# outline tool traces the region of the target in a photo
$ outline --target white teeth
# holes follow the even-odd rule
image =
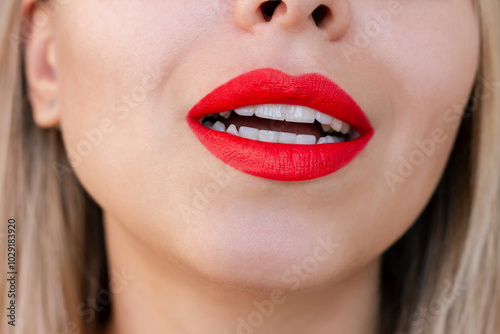
[[[249,127],[241,126],[239,129],[239,136],[247,139],[258,140],[259,131],[258,129]]]
[[[331,126],[328,124],[321,124],[321,127],[324,132],[328,132],[332,130]]]
[[[235,113],[241,116],[254,116],[265,119],[302,123],[312,123],[316,120],[320,123],[324,132],[330,132],[332,128],[334,131],[346,134],[351,130],[350,125],[332,116],[307,107],[292,105],[269,104],[244,107],[235,109],[234,108]],[[220,115],[226,120],[230,117],[233,110],[222,112],[218,114],[210,114],[208,117]]]
[[[229,133],[234,135],[239,136],[238,130],[237,129],[235,125],[233,124],[232,124],[227,128],[226,133]]]
[[[296,144],[303,144],[308,145],[317,143],[316,142],[316,137],[313,135],[297,135],[296,142]]]
[[[345,141],[344,138],[333,136],[327,135],[329,136],[321,137],[319,138],[317,144],[334,143],[340,143]]]
[[[340,132],[343,134],[347,134],[349,132],[350,128],[349,124],[342,122],[342,126]]]
[[[322,113],[318,111],[316,111],[316,119],[319,123],[328,125],[333,121],[333,117],[329,115]]]
[[[331,126],[335,131],[340,132],[340,131],[342,128],[343,122],[335,118],[334,118],[331,124]]]
[[[278,141],[279,143],[288,144],[295,144],[297,135],[293,133],[281,132],[280,131]]]
[[[214,130],[224,132],[244,138],[264,142],[287,144],[291,144],[310,145],[315,144],[338,143],[346,141],[343,137],[332,136],[328,135],[320,138],[316,141],[316,137],[313,135],[298,134],[284,132],[280,132],[268,130],[260,130],[255,128],[243,126],[240,127],[239,132],[234,124],[229,125],[226,130],[224,124],[218,121],[214,124],[208,121],[203,125]],[[353,131],[353,137],[357,135],[354,139],[359,138],[359,133]]]
[[[249,107],[247,107],[234,109],[235,113],[241,116],[253,116],[255,113],[255,107],[253,106]]]
[[[231,110],[229,111],[228,111],[220,113],[220,114],[223,118],[228,119],[230,116],[232,112]]]
[[[329,132],[331,128],[332,129],[343,134],[347,134],[348,133],[350,129],[350,125],[337,119],[332,116],[316,111],[316,120],[320,123],[322,128],[324,132]]]
[[[258,140],[264,142],[269,142],[276,143],[278,142],[279,132],[273,131],[264,130],[260,130],[258,134]]]
[[[214,124],[213,123],[212,129],[217,131],[224,132],[225,132],[226,128],[224,124],[222,122],[218,121]]]
[[[289,106],[286,110],[286,115],[285,117],[286,121],[291,122],[310,123],[314,123],[316,116],[316,111],[310,108],[301,106]]]
[[[337,132],[340,132],[345,135],[349,132],[351,128],[350,125],[337,119],[333,117],[329,116],[333,120],[328,124],[321,124],[323,131],[327,133],[331,131],[332,129]],[[327,118],[325,118],[321,120],[326,122]],[[318,119],[318,112],[317,115],[316,119]],[[320,118],[322,117],[324,116],[320,116]],[[358,132],[358,136],[359,138],[359,134]]]
[[[309,145],[314,144],[336,143],[343,142],[347,140],[354,140],[360,137],[359,132],[354,129],[348,124],[332,116],[307,107],[294,105],[268,104],[262,105],[248,106],[215,114],[211,114],[207,117],[218,118],[222,121],[216,121],[215,124],[208,120],[203,122],[204,126],[213,130],[227,133],[249,139],[273,143]],[[233,111],[240,116],[254,116],[265,119],[302,123],[313,123],[316,121],[320,124],[324,133],[331,134],[316,140],[316,136],[312,135],[299,134],[259,129],[245,126],[241,126],[238,130],[234,124],[230,124],[227,128],[223,122],[231,117]],[[348,136],[348,139],[341,135],[335,136],[332,131],[336,131]]]
[[[259,105],[255,107],[255,116],[262,118],[269,119],[278,120],[282,121],[285,120],[285,113],[287,109],[285,106],[279,105]]]

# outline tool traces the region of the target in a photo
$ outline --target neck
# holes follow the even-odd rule
[[[255,334],[307,333],[312,334],[336,333],[351,334],[375,334],[377,330],[379,305],[379,259],[370,263],[350,277],[338,282],[308,290],[292,293],[283,293],[277,290],[266,292],[244,290],[211,282],[199,276],[193,271],[177,263],[171,263],[150,251],[149,248],[115,222],[106,219],[107,248],[109,263],[109,269],[113,298],[112,317],[105,334],[132,334],[145,332],[164,333]]]

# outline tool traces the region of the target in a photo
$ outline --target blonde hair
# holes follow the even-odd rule
[[[16,327],[11,327],[6,320],[7,293],[5,284],[0,285],[1,300],[2,334],[13,330],[17,333],[97,333],[100,318],[106,317],[108,310],[96,312],[95,317],[83,316],[100,289],[107,289],[106,267],[101,214],[100,209],[82,188],[74,174],[68,171],[70,165],[65,152],[60,132],[56,130],[44,130],[36,126],[32,118],[23,68],[23,39],[29,38],[30,22],[22,22],[20,0],[4,0],[0,5],[0,98],[1,103],[0,120],[0,174],[0,217],[6,220],[11,218],[16,220]],[[6,268],[6,237],[2,239],[1,258],[2,268]]]
[[[383,255],[382,278],[382,305],[380,333],[492,334],[499,332],[500,304],[500,223],[498,210],[500,181],[500,92],[486,88],[485,81],[497,83],[500,78],[499,55],[500,5],[497,1],[477,0],[481,32],[481,57],[479,73],[445,172],[432,198],[412,228]],[[16,268],[17,272],[16,301],[16,333],[97,333],[109,317],[109,305],[90,317],[82,317],[82,309],[104,289],[108,289],[107,267],[102,228],[102,211],[80,185],[74,174],[67,169],[69,165],[60,133],[55,130],[37,128],[32,118],[23,68],[23,38],[27,34],[21,15],[21,0],[2,0],[0,4],[0,137],[0,218],[6,222],[10,218],[16,219]],[[3,230],[4,235],[0,249],[0,263],[7,267],[6,236]],[[6,323],[6,308],[2,306],[0,313],[4,333],[14,329]],[[4,279],[0,287],[1,305],[7,304],[7,287]]]

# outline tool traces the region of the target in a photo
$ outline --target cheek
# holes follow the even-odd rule
[[[78,176],[89,192],[100,202],[113,202],[116,190],[141,191],[133,187],[133,182],[118,181],[129,179],[132,174],[138,179],[158,172],[154,169],[159,165],[176,166],[162,163],[178,153],[186,151],[182,141],[176,140],[184,129],[179,127],[169,127],[170,122],[180,116],[175,100],[168,100],[160,109],[155,107],[169,82],[169,76],[177,66],[186,51],[203,38],[203,33],[215,20],[205,20],[202,28],[200,20],[193,20],[193,16],[201,15],[207,4],[183,4],[171,1],[154,1],[146,6],[140,1],[131,0],[125,3],[118,1],[97,1],[73,2],[61,7],[58,19],[57,51],[61,86],[62,126],[68,154]],[[149,135],[153,129],[163,128],[163,143],[151,142]],[[161,155],[146,156],[158,149],[163,150]],[[179,172],[179,168],[165,172]],[[185,162],[191,162],[190,157],[185,157]],[[190,13],[185,16],[178,13]]]
[[[476,74],[479,56],[479,35],[477,23],[470,3],[461,0],[443,1],[424,1],[402,2],[401,12],[392,16],[391,24],[386,25],[363,52],[368,61],[383,74],[372,82],[374,89],[387,99],[380,103],[380,111],[372,116],[376,133],[372,141],[371,160],[378,161],[371,173],[378,176],[373,196],[380,199],[380,205],[372,211],[381,218],[386,217],[388,230],[398,231],[409,226],[419,214],[432,194],[448,159]]]
[[[408,14],[402,14],[400,25],[401,33],[392,35],[393,44],[388,47],[398,59],[393,59],[391,75],[393,76],[391,102],[391,110],[393,122],[390,131],[392,138],[388,139],[388,150],[385,156],[386,161],[392,166],[391,171],[401,170],[396,173],[409,180],[413,187],[417,188],[429,187],[435,184],[440,175],[452,146],[465,107],[470,94],[477,68],[479,53],[479,35],[476,21],[470,3],[461,1],[412,3],[408,9]],[[406,164],[407,173],[401,173]]]
[[[184,119],[189,109],[177,95],[180,87],[191,87],[188,91],[195,91],[191,83],[193,76],[177,79],[176,73],[185,67],[196,68],[197,64],[186,66],[185,59],[203,44],[204,36],[217,21],[217,10],[208,18],[204,13],[212,2],[200,2],[153,1],[146,7],[142,1],[92,1],[72,2],[61,9],[58,33],[58,56],[61,87],[62,125],[65,145],[75,172],[84,187],[103,209],[135,235],[162,254],[174,254],[178,239],[187,240],[191,229],[203,232],[204,228],[188,225],[182,213],[183,208],[190,210],[193,202],[197,201],[197,192],[212,182],[212,166],[198,160],[204,149],[192,138],[185,138],[190,131]],[[199,15],[201,20],[192,20]],[[205,65],[210,62],[204,57]],[[118,3],[119,9],[113,8]],[[71,13],[78,13],[76,18]]]

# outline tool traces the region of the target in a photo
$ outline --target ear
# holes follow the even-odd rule
[[[25,30],[30,34],[26,36],[24,48],[24,63],[28,92],[28,96],[31,104],[34,120],[37,125],[42,128],[51,128],[59,125],[60,119],[60,111],[57,97],[58,92],[57,60],[55,55],[54,34],[54,13],[48,5],[44,2],[33,0],[24,0],[22,6],[22,11],[24,26]]]

